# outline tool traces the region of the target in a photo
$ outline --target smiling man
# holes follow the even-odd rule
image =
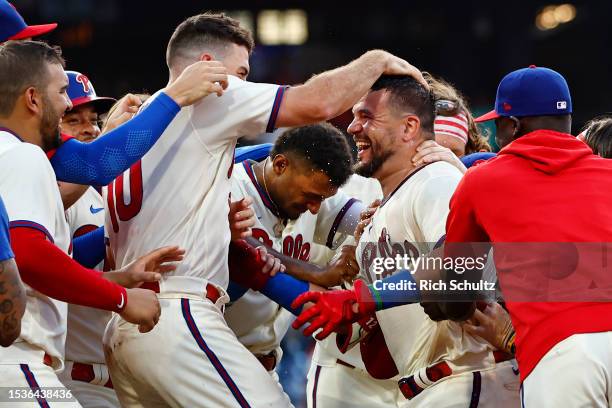
[[[407,271],[388,269],[379,274],[374,259],[410,255],[412,250],[428,254],[444,234],[450,199],[462,176],[458,169],[445,161],[413,166],[411,160],[422,142],[434,139],[434,102],[432,94],[411,77],[382,76],[353,108],[354,119],[348,128],[358,147],[357,174],[375,178],[381,183],[384,199],[363,231],[357,246],[356,257],[364,282],[371,283],[387,276],[397,278]],[[518,381],[506,356],[495,356],[492,345],[466,332],[458,323],[449,321],[437,322],[430,319],[417,303],[385,310],[377,309],[374,313],[384,337],[379,343],[362,338],[361,353],[368,371],[387,375],[378,378],[390,378],[400,373],[399,387],[403,396],[397,405],[405,407],[491,406],[509,407],[518,405],[517,397]],[[321,294],[313,292],[301,296],[292,306],[297,307],[309,299],[317,304],[306,310],[295,320],[294,329],[310,320],[311,324],[303,333],[309,334],[319,327],[326,327],[317,337],[325,336],[334,325],[326,325],[334,310],[349,310],[346,306],[352,302],[350,291],[332,291]],[[383,367],[382,349],[386,344],[391,360]],[[354,293],[360,293],[364,283],[358,283]],[[359,336],[354,336],[347,344],[356,344]],[[383,301],[390,299],[383,294]]]
[[[115,101],[113,98],[97,96],[96,92],[90,80],[84,74],[74,71],[66,71],[69,82],[67,93],[72,103],[72,109],[66,112],[61,123],[62,132],[84,142],[92,141],[100,135],[99,118],[101,114],[107,113]]]

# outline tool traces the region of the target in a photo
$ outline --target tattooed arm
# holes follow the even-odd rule
[[[4,347],[8,347],[19,337],[21,329],[21,320],[25,311],[26,301],[25,289],[21,281],[15,260],[11,258],[0,262],[0,345]]]

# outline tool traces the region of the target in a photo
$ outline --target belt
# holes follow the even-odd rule
[[[221,296],[221,294],[217,288],[217,287],[209,283],[207,283],[205,288],[207,293],[204,293],[205,297],[210,300],[214,305]],[[160,293],[160,287],[159,282],[146,282],[141,285],[141,288],[146,289],[152,290],[156,293]]]
[[[273,371],[276,366],[277,361],[276,357],[276,353],[273,351],[269,353],[264,355],[263,354],[255,355],[255,356],[266,370],[269,371]]]
[[[419,370],[416,374],[400,379],[398,383],[400,390],[406,399],[410,400],[419,394],[425,389],[442,379],[452,375],[452,369],[446,361],[441,361],[423,370]],[[514,357],[507,353],[499,351],[494,351],[493,356],[496,364],[498,363],[512,359]]]
[[[90,383],[96,378],[93,365],[84,363],[74,362],[72,368],[71,372],[71,376],[72,380]],[[111,381],[110,377],[103,387],[113,389],[112,379]]]

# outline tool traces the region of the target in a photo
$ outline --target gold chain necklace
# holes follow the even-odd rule
[[[275,209],[277,213],[277,217],[279,213],[280,214],[278,207],[272,198],[269,192],[267,187],[266,176],[265,172],[269,158],[269,155],[265,160],[263,164],[262,173],[263,182],[265,191],[267,195]]]

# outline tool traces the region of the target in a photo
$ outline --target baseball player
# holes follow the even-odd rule
[[[307,376],[307,403],[309,408],[321,407],[325,408],[374,407],[387,407],[396,406],[400,396],[400,392],[397,386],[397,378],[379,380],[374,378],[367,372],[358,347],[353,347],[343,353],[338,349],[336,337],[334,333],[327,338],[316,343],[312,358],[311,366]],[[380,201],[383,196],[380,184],[376,179],[353,174],[347,183],[340,188],[343,193],[351,197],[355,197],[365,203],[371,203],[376,200]],[[311,263],[316,258],[316,263],[324,265],[334,256],[334,252],[326,248],[314,245],[315,257],[311,256]],[[350,236],[343,244],[349,244],[353,240]]]
[[[159,273],[175,267],[165,263],[182,260],[182,252],[176,247],[166,247],[148,254],[122,269],[109,272],[103,276],[98,272],[80,266],[70,258],[71,248],[69,233],[53,169],[43,151],[58,142],[60,116],[70,108],[70,101],[65,93],[68,83],[59,49],[53,48],[42,42],[22,41],[0,45],[0,86],[3,97],[0,104],[0,190],[9,216],[11,242],[21,277],[26,285],[27,303],[20,336],[14,344],[7,348],[0,349],[0,358],[3,370],[0,383],[3,387],[25,387],[36,393],[36,402],[43,407],[48,405],[42,387],[53,387],[64,391],[52,396],[67,400],[68,406],[80,406],[66,391],[54,372],[63,369],[67,302],[118,312],[128,320],[138,324],[143,331],[152,329],[159,317],[159,303],[150,291],[137,288],[143,281],[160,279]],[[212,83],[201,83],[205,76],[199,75],[199,80],[192,84],[190,93],[198,93],[203,98]],[[209,64],[195,64],[195,69]]]
[[[571,135],[572,101],[568,84],[561,74],[548,68],[531,66],[508,73],[498,86],[494,110],[475,120],[482,121],[495,119],[497,140],[502,149],[496,158],[467,172],[453,197],[447,225],[447,239],[451,242],[493,242],[496,252],[498,243],[513,243],[536,242],[541,244],[530,248],[535,251],[550,251],[545,243],[562,242],[579,249],[575,243],[597,243],[591,247],[606,249],[612,232],[609,207],[610,191],[601,187],[601,180],[607,180],[612,170],[610,161],[594,155],[590,148]],[[512,298],[517,294],[508,291],[512,278],[526,270],[530,276],[537,276],[541,262],[531,254],[515,250],[513,256],[505,260],[496,256],[495,262],[499,270],[504,269],[499,277],[509,313],[516,331],[516,349],[522,383],[521,405],[527,407],[548,407],[569,406],[610,407],[610,346],[612,325],[611,304],[606,301],[590,302],[587,296],[592,289],[602,284],[598,277],[605,254],[593,252],[583,260],[599,260],[595,269],[586,269],[592,274],[587,281],[588,289],[571,285],[574,297],[564,302],[520,302]],[[495,179],[495,194],[480,196],[479,186],[488,185]],[[575,195],[564,196],[565,191],[576,191]],[[495,207],[495,215],[487,212]],[[582,272],[580,267],[574,273]]]
[[[344,236],[353,231],[363,206],[357,201],[341,193],[336,193],[351,173],[351,159],[349,147],[342,133],[329,124],[317,124],[286,131],[277,139],[268,157],[261,164],[254,161],[243,161],[233,171],[231,195],[232,200],[240,200],[246,197],[254,197],[252,206],[257,220],[251,230],[253,238],[276,251],[290,274],[306,275],[311,270],[307,264],[312,246],[317,244],[335,247],[337,234]],[[228,325],[236,334],[241,343],[249,349],[269,372],[273,373],[281,357],[280,343],[293,319],[291,314],[261,293],[249,290],[226,309],[225,316]],[[331,268],[317,268],[308,279],[320,283],[331,278],[322,275],[339,275]]]
[[[316,345],[311,368],[308,375],[307,398],[309,406],[379,406],[383,407],[396,402],[399,391],[396,380],[375,380],[366,372],[358,349],[351,349],[345,354],[339,352],[335,342],[335,337],[331,336]],[[226,309],[225,315],[229,325],[236,333],[240,341],[257,354],[262,365],[270,367],[279,362],[281,350],[278,346],[292,318],[289,313],[257,292],[250,290],[245,295]],[[251,162],[250,166],[258,183],[256,185],[246,172],[242,177],[236,177],[240,173],[241,165],[235,170],[233,180],[232,198],[237,200],[246,193],[255,197],[257,211],[253,213],[255,219],[259,218],[257,229],[261,229],[263,222],[277,217],[262,217],[258,215],[271,213],[260,198],[260,191],[255,187],[263,185],[263,173],[258,165]],[[383,196],[380,185],[376,179],[367,179],[357,175],[352,175],[347,183],[338,189],[348,197],[362,198],[367,203]],[[335,251],[310,239],[308,261],[330,271],[330,263]],[[268,144],[236,149],[236,162],[251,158],[257,161],[263,161],[268,155],[272,146]],[[317,157],[319,163],[343,163],[340,159],[330,159],[326,153],[319,151],[320,147],[313,146],[307,150],[310,156]],[[283,233],[279,237],[274,234],[274,224],[270,223],[265,230],[267,237],[281,245]],[[285,206],[287,202],[276,194],[279,189],[274,183],[270,183],[270,197],[277,196],[279,208]],[[288,273],[294,272],[291,266],[300,266],[306,269],[303,260],[295,260],[288,262],[284,258]],[[313,220],[307,211],[288,224],[303,225],[303,220]],[[287,140],[281,139],[276,142],[286,150]],[[330,277],[323,279],[330,283],[333,275],[337,279],[343,277],[333,272]],[[347,234],[338,234],[333,240],[340,242]],[[327,206],[323,203],[316,216],[321,216]],[[306,144],[298,139],[292,134],[293,143]],[[271,353],[256,353],[262,350],[275,350]],[[348,209],[363,207],[355,203]],[[285,245],[284,250],[293,249],[293,245]],[[343,220],[355,219],[344,214]],[[245,187],[235,192],[236,185]],[[255,231],[255,235],[263,237],[263,233]],[[282,253],[278,256],[290,256],[293,254]],[[274,172],[270,172],[267,177],[275,177]],[[322,270],[316,272],[320,275],[327,274]],[[351,398],[345,397],[350,389]],[[354,220],[348,229],[353,229]],[[316,275],[307,279],[313,281]],[[272,371],[273,376],[277,377],[276,372]],[[289,231],[296,232],[294,227]],[[298,240],[303,243],[309,240]]]
[[[107,360],[114,385],[122,405],[130,407],[158,404],[197,407],[224,406],[250,406],[285,407],[291,405],[286,396],[253,355],[241,344],[223,319],[222,308],[227,301],[229,228],[227,219],[234,148],[238,137],[259,135],[276,127],[294,126],[326,120],[338,115],[352,105],[383,72],[422,75],[406,62],[383,51],[368,52],[347,66],[315,76],[304,84],[287,89],[277,85],[245,82],[249,69],[248,58],[253,46],[251,34],[236,21],[221,14],[203,14],[188,18],[178,26],[169,42],[166,56],[172,83],[184,68],[195,61],[215,59],[223,62],[230,74],[228,87],[222,97],[209,97],[194,107],[182,110],[164,133],[161,144],[156,145],[139,163],[110,185],[108,191],[106,228],[117,265],[124,265],[160,242],[175,242],[190,249],[184,262],[151,289],[158,290],[163,316],[156,330],[145,335],[138,334],[136,327],[114,315],[106,332]]]
[[[37,25],[27,25],[22,17],[11,3],[5,0],[0,0],[0,43],[10,40],[21,40],[43,35],[53,30],[57,27],[56,23]]]
[[[111,312],[76,305],[68,304],[67,331],[65,351],[65,368],[59,377],[62,382],[83,406],[90,407],[110,408],[119,406],[104,359],[102,340],[104,330],[111,317]],[[99,116],[108,111],[115,100],[112,98],[98,97],[90,80],[80,72],[66,71],[68,82],[67,93],[73,107],[63,115],[60,131],[83,142],[91,142],[100,136]],[[73,241],[77,238],[104,226],[104,205],[101,193],[93,187],[88,187],[84,194],[66,212],[66,219],[68,223],[70,236]],[[103,271],[103,260],[90,266],[97,271]],[[106,246],[102,245],[97,249],[91,248],[91,253],[103,252]],[[103,236],[103,231],[96,232]]]
[[[382,77],[353,109],[354,119],[348,130],[354,136],[358,149],[357,174],[376,177],[381,183],[385,198],[361,236],[357,250],[357,259],[362,272],[370,283],[381,278],[374,266],[375,258],[397,253],[401,255],[412,249],[427,253],[444,233],[449,200],[462,175],[454,166],[444,162],[438,162],[418,167],[406,166],[405,162],[414,156],[417,146],[424,140],[433,139],[434,110],[431,95],[420,85],[410,78]],[[400,377],[399,386],[405,399],[402,406],[442,407],[484,404],[491,406],[517,406],[518,380],[509,362],[500,362],[506,357],[493,354],[493,346],[479,338],[466,334],[460,324],[448,321],[436,322],[430,320],[419,305],[406,305],[375,313],[388,349]],[[317,312],[309,309],[298,318],[294,327],[301,325],[306,319],[315,317]],[[326,295],[312,293],[305,296],[294,307],[308,299],[323,299]],[[306,335],[325,324],[324,319],[318,319],[315,325],[304,331]],[[366,359],[369,353],[381,352],[361,345],[362,356]],[[395,135],[383,129],[402,129]],[[335,300],[328,305],[334,309]]]
[[[2,329],[0,332],[0,346],[4,347],[8,347],[19,337],[21,330],[21,320],[25,311],[26,298],[25,291],[16,266],[10,244],[8,216],[2,200],[0,197],[0,285],[3,289],[0,293],[0,302],[3,306],[0,312],[0,326]]]

